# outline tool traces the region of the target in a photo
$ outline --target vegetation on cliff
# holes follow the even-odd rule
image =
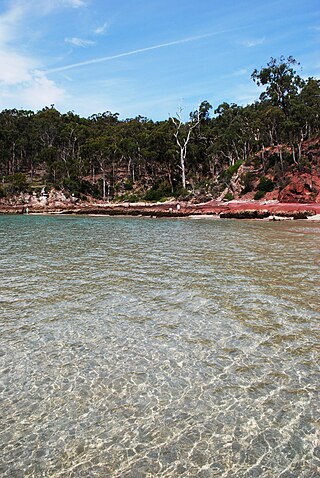
[[[203,101],[195,112],[191,112],[187,122],[182,121],[180,112],[173,118],[157,122],[141,116],[120,121],[118,113],[107,112],[82,119],[73,112],[62,114],[52,106],[37,112],[13,109],[0,112],[0,198],[21,192],[38,193],[43,187],[60,189],[80,197],[91,196],[102,199],[135,201],[141,199],[155,201],[171,196],[201,199],[222,197],[229,199],[251,195],[258,199],[265,197],[276,198],[288,189],[294,200],[294,188],[291,184],[297,176],[304,179],[302,189],[310,193],[308,199],[315,200],[319,196],[320,186],[315,178],[319,178],[320,92],[320,81],[314,78],[304,80],[295,72],[298,64],[292,57],[271,59],[267,66],[253,72],[252,79],[264,89],[258,101],[246,106],[224,103],[213,109],[209,101]]]

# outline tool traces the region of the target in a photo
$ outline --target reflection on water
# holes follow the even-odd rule
[[[4,477],[201,477],[311,478],[318,476],[320,455],[316,406],[318,378],[317,325],[319,314],[319,224],[303,222],[272,223],[227,221],[157,220],[139,218],[17,217],[0,217],[1,264],[0,435],[1,456],[0,475]]]

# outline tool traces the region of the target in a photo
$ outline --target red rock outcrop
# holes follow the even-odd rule
[[[288,185],[284,189],[280,191],[278,198],[280,202],[287,203],[310,203],[314,202],[316,203],[320,203],[320,176],[308,173],[304,173],[302,174],[296,174],[291,177]]]

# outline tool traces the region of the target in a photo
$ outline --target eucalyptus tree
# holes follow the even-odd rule
[[[215,111],[216,116],[214,124],[216,135],[216,141],[219,146],[221,155],[227,163],[227,167],[233,166],[236,162],[244,159],[243,156],[243,107],[237,105],[233,103],[231,105],[225,102],[219,106]]]
[[[303,132],[304,139],[309,139],[314,135],[319,134],[320,130],[320,80],[313,78],[308,78],[301,90],[301,91],[297,99],[300,105],[301,111],[300,116],[304,119]]]
[[[22,170],[26,172],[28,167],[27,162],[31,148],[31,144],[29,135],[30,131],[30,123],[34,113],[28,110],[22,110],[13,109],[2,111],[0,115],[0,158],[2,173],[10,175]]]
[[[174,193],[178,178],[176,172],[177,168],[176,161],[177,161],[176,154],[176,146],[174,141],[172,125],[169,121],[161,121],[154,124],[150,131],[148,139],[148,148],[149,152],[148,157],[147,172],[150,173],[151,181],[154,182],[158,179],[168,181],[172,193]]]
[[[120,147],[123,160],[125,161],[128,174],[134,184],[137,180],[141,180],[146,173],[146,160],[148,145],[148,137],[153,126],[153,122],[147,118],[140,115],[134,118],[129,118],[124,121],[122,125],[121,132]]]
[[[266,67],[262,68],[259,72],[256,68],[251,75],[254,82],[256,82],[258,86],[266,86],[265,91],[260,96],[260,101],[270,101],[273,106],[278,106],[287,115],[289,114],[290,100],[297,95],[305,83],[296,72],[295,67],[300,65],[291,55],[286,59],[283,55],[279,59],[271,58]]]
[[[171,117],[170,119],[174,125],[174,129],[173,134],[175,138],[179,151],[180,157],[180,166],[182,187],[186,189],[186,161],[188,144],[189,144],[193,130],[199,125],[201,120],[200,115],[200,109],[196,110],[197,111],[189,116],[191,116],[189,121],[183,124],[182,117],[182,109],[180,106],[176,115],[178,117]]]
[[[94,138],[88,139],[84,145],[82,146],[82,150],[81,154],[84,155],[90,159],[93,169],[97,168],[101,175],[102,183],[102,194],[103,200],[109,199],[110,197],[111,176],[113,155],[116,153],[116,146],[114,142],[114,138],[109,134],[105,134]]]

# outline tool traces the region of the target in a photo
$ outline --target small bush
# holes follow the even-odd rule
[[[265,196],[265,191],[258,190],[255,194],[254,196],[254,200],[259,200]]]
[[[146,201],[150,201],[155,202],[161,199],[162,198],[162,194],[159,190],[155,189],[153,187],[147,191],[144,197],[144,198]]]
[[[179,198],[183,200],[184,199],[188,199],[190,196],[190,191],[187,189],[180,186],[181,187],[177,187],[174,192],[174,197]]]
[[[90,195],[98,199],[101,195],[98,185],[92,183],[88,181],[75,178],[64,178],[60,186],[67,190],[68,193],[73,194],[78,197],[81,195],[84,196]]]
[[[258,185],[258,190],[264,192],[270,192],[274,190],[275,185],[273,181],[263,176],[263,178],[262,176]]]
[[[244,189],[243,188],[242,194],[245,194],[252,191],[253,187],[252,183],[253,183],[254,178],[254,174],[250,172],[248,172],[242,176],[242,181]]]
[[[171,189],[168,183],[169,182],[164,181],[159,183],[152,186],[146,193],[144,197],[145,201],[151,201],[155,202],[159,201],[164,198],[172,196],[172,194]]]
[[[124,184],[124,189],[125,191],[129,191],[133,189],[133,185],[132,181],[128,179]]]
[[[234,195],[232,193],[228,192],[224,197],[223,200],[228,201],[230,201],[234,199]]]
[[[123,201],[127,201],[132,203],[137,202],[141,199],[135,194],[126,194],[121,198]]]
[[[9,184],[8,187],[8,192],[14,194],[22,192],[26,192],[28,187],[27,183],[27,179],[25,174],[19,172],[11,176],[7,176],[7,180]]]

